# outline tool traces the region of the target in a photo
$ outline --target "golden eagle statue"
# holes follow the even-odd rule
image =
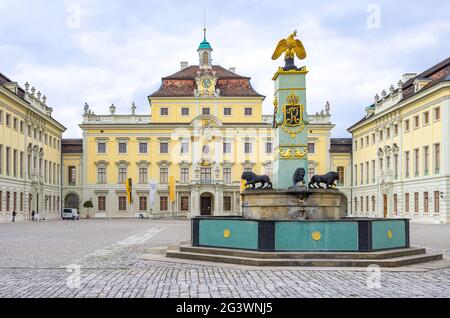
[[[273,60],[277,60],[285,52],[285,60],[292,59],[292,61],[296,55],[300,60],[306,59],[307,55],[306,51],[301,41],[295,38],[297,37],[297,31],[295,31],[286,39],[284,39],[279,42],[272,57]]]

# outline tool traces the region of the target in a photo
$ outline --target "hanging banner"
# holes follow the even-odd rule
[[[130,178],[128,179],[127,180],[126,185],[126,189],[128,201],[129,204],[132,204],[132,179]]]
[[[149,200],[150,209],[153,210],[154,208],[156,192],[157,192],[157,182],[153,181],[149,184],[150,189]]]
[[[176,201],[176,186],[175,177],[173,176],[172,175],[169,179],[169,193],[171,203]]]

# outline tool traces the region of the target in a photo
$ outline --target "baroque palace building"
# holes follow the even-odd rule
[[[65,130],[64,126],[57,122],[52,116],[52,108],[46,105],[47,98],[34,88],[30,88],[28,82],[23,90],[19,85],[0,73],[0,222],[11,221],[13,212],[17,212],[16,221],[29,220],[33,210],[40,213],[40,218],[51,219],[59,218],[61,202],[61,146],[62,134]]]
[[[134,103],[129,114],[116,114],[116,106],[111,105],[109,115],[96,115],[86,103],[82,124],[83,140],[63,140],[63,193],[65,206],[81,208],[82,217],[99,218],[120,218],[135,217],[141,214],[147,217],[187,217],[199,215],[241,215],[241,174],[248,169],[258,174],[272,175],[273,145],[273,116],[262,114],[262,104],[265,98],[254,90],[249,77],[238,75],[234,68],[227,69],[212,63],[212,48],[205,38],[198,48],[199,64],[189,66],[187,62],[182,62],[180,70],[174,74],[163,78],[160,88],[149,96],[150,114],[144,115],[136,114]],[[310,116],[308,149],[309,153],[309,174],[323,174],[334,169],[341,174],[341,186],[350,201],[351,175],[351,139],[331,139],[331,132],[334,126],[331,121],[330,107],[327,102],[324,111]],[[133,180],[132,205],[128,203],[125,184],[128,177]],[[85,201],[92,201],[94,207],[87,209],[82,207]]]
[[[396,87],[391,86],[389,93],[385,91],[375,97],[375,103],[367,108],[365,117],[349,129],[353,136],[353,185],[352,198],[354,215],[393,218],[408,218],[419,221],[433,223],[450,223],[450,217],[450,57],[420,74],[406,74]]]

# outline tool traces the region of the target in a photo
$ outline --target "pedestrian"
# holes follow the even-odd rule
[[[14,210],[12,214],[12,222],[14,223],[16,218],[17,212]]]
[[[33,210],[31,216],[32,216],[32,220],[34,223],[35,219],[35,215],[37,213]]]

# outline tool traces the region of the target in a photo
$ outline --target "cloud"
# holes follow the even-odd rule
[[[397,82],[403,73],[411,71],[422,71],[436,62],[436,54],[440,51],[442,60],[449,51],[450,24],[447,19],[449,6],[445,5],[441,11],[431,14],[433,3],[419,4],[405,11],[406,0],[395,3],[380,0],[382,22],[380,29],[368,29],[366,23],[368,2],[338,1],[322,3],[315,1],[285,1],[281,3],[270,1],[231,1],[225,4],[221,2],[192,1],[133,1],[129,3],[118,1],[50,1],[0,0],[0,9],[9,11],[0,22],[0,68],[7,71],[10,77],[23,83],[29,81],[49,97],[49,102],[55,110],[54,117],[69,128],[64,137],[80,136],[81,132],[77,125],[81,120],[84,102],[88,102],[96,113],[108,113],[108,106],[114,102],[118,107],[118,112],[128,112],[132,101],[136,102],[140,113],[149,113],[147,97],[160,85],[160,78],[178,71],[180,61],[187,60],[192,64],[198,63],[197,48],[202,39],[202,15],[197,8],[207,7],[208,39],[213,46],[214,63],[227,67],[237,67],[238,73],[251,77],[256,90],[267,97],[264,106],[264,113],[272,113],[273,74],[282,61],[271,61],[270,57],[278,40],[297,28],[310,56],[303,62],[308,68],[308,107],[310,113],[320,111],[328,100],[332,106],[333,120],[336,124],[334,136],[347,136],[346,129],[364,115],[364,108],[371,103],[375,94]],[[73,3],[80,5],[82,16],[80,29],[66,28],[67,6]],[[278,12],[292,12],[280,19]]]

